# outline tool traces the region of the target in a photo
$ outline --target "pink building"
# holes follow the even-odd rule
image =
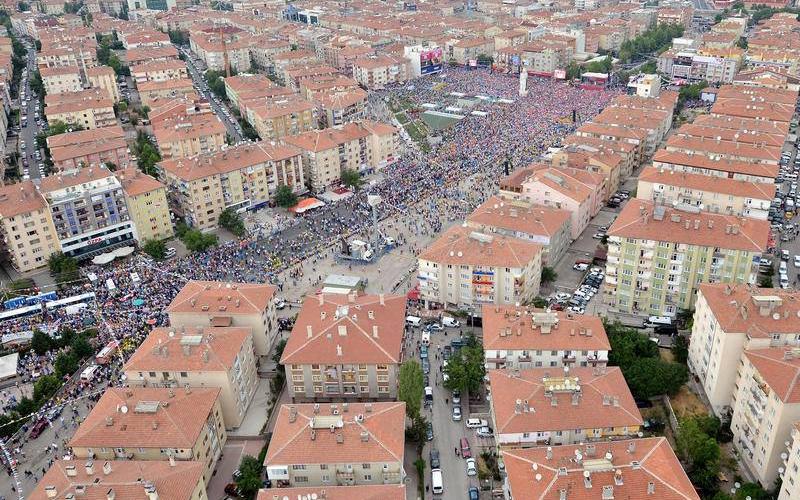
[[[98,166],[103,163],[113,162],[119,169],[128,167],[130,162],[128,148],[122,128],[116,124],[116,126],[72,132],[51,136],[47,140],[55,170],[66,170],[81,167]]]

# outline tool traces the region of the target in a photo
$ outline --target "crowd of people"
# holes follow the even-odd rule
[[[73,315],[64,310],[0,323],[0,335],[39,328],[51,331],[67,326],[76,330],[91,325],[99,330],[95,342],[98,349],[114,338],[123,343],[116,361],[105,367],[93,383],[86,386],[77,383],[67,386],[47,409],[81,397],[81,392],[119,383],[121,364],[153,327],[166,324],[165,308],[188,280],[202,280],[273,283],[282,291],[308,292],[324,278],[316,266],[340,253],[341,240],[373,232],[372,208],[367,204],[367,194],[379,195],[383,201],[378,207],[382,233],[390,234],[414,256],[423,250],[412,241],[421,235],[432,235],[442,230],[443,225],[459,221],[495,191],[507,158],[518,168],[535,160],[577,126],[571,119],[573,109],[579,117],[590,118],[613,98],[613,92],[587,91],[547,79],[528,79],[528,97],[518,96],[518,80],[512,76],[450,68],[440,76],[386,89],[379,94],[383,101],[396,100],[420,104],[453,102],[451,92],[487,96],[475,108],[487,112],[486,116],[469,115],[441,133],[441,143],[426,153],[414,148],[381,172],[375,181],[353,195],[297,218],[282,216],[272,224],[252,225],[244,238],[219,244],[209,250],[158,263],[140,255],[108,266],[91,266],[81,270],[81,280],[58,291],[61,297],[94,291],[95,303]],[[48,356],[22,359],[47,373],[53,356]],[[16,437],[14,446],[21,448],[27,440],[23,432]],[[15,400],[7,396],[3,401],[7,410]],[[116,286],[112,291],[104,284],[112,279]],[[499,97],[513,103],[496,102]]]

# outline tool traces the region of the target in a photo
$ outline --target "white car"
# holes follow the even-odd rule
[[[472,418],[466,419],[465,426],[468,428],[472,429],[476,429],[481,427],[488,426],[488,422],[486,420],[482,419]]]
[[[466,461],[466,474],[469,476],[473,476],[477,475],[477,473],[476,462],[474,458],[468,458]]]
[[[577,271],[586,271],[589,267],[589,265],[585,263],[578,263],[574,265],[573,264],[573,269]]]
[[[795,255],[794,258],[794,267],[799,268],[800,268],[800,255]]]
[[[455,421],[461,421],[462,417],[461,407],[459,406],[454,406],[452,410],[452,420]]]
[[[479,437],[488,438],[493,436],[493,431],[491,427],[485,426],[480,428],[476,431],[476,435]]]

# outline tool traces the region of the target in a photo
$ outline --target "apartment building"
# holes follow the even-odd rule
[[[96,48],[93,46],[86,46],[82,43],[75,42],[68,46],[62,45],[56,45],[45,47],[40,51],[37,51],[36,58],[37,67],[40,71],[45,68],[66,67],[76,67],[83,71],[98,64],[96,56]]]
[[[577,315],[567,312],[549,311],[522,306],[492,306],[486,305],[482,307],[483,329],[483,342],[487,369],[511,369],[522,370],[541,367],[572,367],[603,366],[607,364],[610,345],[601,320],[598,316],[585,315]]]
[[[756,288],[748,285],[704,284],[699,287],[688,359],[688,366],[698,379],[715,414],[722,416],[731,410],[739,366],[738,362],[746,351],[787,346],[800,348],[800,338],[796,326],[796,318],[800,310],[797,299],[800,295],[794,290]]]
[[[49,256],[61,249],[47,202],[31,181],[23,181],[20,183],[10,184],[0,187],[0,231],[2,231],[2,244],[3,250],[14,269],[18,272],[26,272],[47,265]]]
[[[733,411],[731,426],[734,447],[738,453],[742,464],[763,487],[770,488],[778,477],[780,467],[785,472],[786,462],[782,456],[786,451],[785,442],[791,439],[792,429],[800,417],[800,398],[795,387],[800,376],[800,347],[772,347],[745,351],[740,362],[732,405]]]
[[[324,498],[328,500],[351,500],[355,498],[366,500],[404,500],[406,496],[406,486],[402,484],[388,484],[382,485],[338,486],[308,487],[281,488],[280,490],[272,489],[260,489],[256,500],[282,500],[284,496],[291,498],[315,498]]]
[[[395,161],[397,153],[397,130],[391,125],[365,120],[357,123],[349,123],[339,127],[307,132],[299,135],[283,137],[283,142],[302,151],[306,183],[311,191],[320,192],[339,181],[342,169],[350,169],[358,171],[368,168],[378,170]]]
[[[117,459],[151,461],[196,461],[203,464],[203,478],[206,486],[210,480],[227,438],[219,400],[220,388],[132,388],[110,387],[109,386],[67,443],[76,459],[91,459],[101,461]]]
[[[571,235],[571,215],[569,211],[538,205],[522,200],[505,200],[498,196],[493,196],[474,210],[466,219],[467,226],[484,233],[493,233],[509,237],[513,237],[539,244],[543,248],[542,259],[542,265],[557,263],[568,247],[572,240]]]
[[[45,98],[45,107],[44,111],[48,122],[60,121],[70,125],[78,124],[87,129],[92,129],[115,125],[117,124],[112,101],[103,90],[96,89],[89,89],[76,92],[66,92],[58,94],[47,94]]]
[[[116,79],[116,74],[112,68],[108,66],[95,66],[86,70],[86,77],[89,83],[92,88],[98,88],[106,91],[114,103],[120,102],[120,95]]]
[[[314,98],[319,116],[320,125],[324,128],[342,125],[350,122],[362,120],[366,114],[367,92],[359,88],[338,91],[340,90],[328,90],[316,92]]]
[[[166,187],[156,179],[143,173],[138,167],[132,167],[116,171],[116,175],[120,182],[124,193],[130,218],[134,223],[136,240],[141,244],[148,240],[162,240],[172,237],[174,233],[171,216],[168,205]]]
[[[487,56],[493,54],[495,49],[494,44],[494,40],[490,38],[478,37],[471,37],[455,41],[455,43],[447,44],[446,49],[448,60],[461,65],[469,65],[471,60],[477,61],[478,56]]]
[[[137,84],[137,89],[141,99],[142,105],[150,106],[155,102],[162,99],[181,97],[188,95],[194,95],[195,91],[193,85],[193,81],[188,77],[183,79],[174,79],[159,81],[145,81]]]
[[[251,42],[247,33],[232,26],[228,26],[218,32],[214,27],[207,30],[191,30],[190,46],[193,53],[203,60],[207,68],[217,71],[225,71],[226,63],[231,70],[238,72],[246,71],[251,67],[250,52]]]
[[[642,163],[646,157],[646,149],[648,133],[644,130],[639,128],[629,128],[624,126],[616,125],[603,124],[592,122],[587,122],[582,125],[576,130],[575,134],[584,137],[591,137],[610,142],[618,142],[627,143],[635,146],[635,151],[634,155],[638,165]]]
[[[83,90],[79,68],[76,66],[64,66],[60,67],[45,67],[40,69],[41,79],[47,95],[56,94],[60,94],[68,92],[78,92]]]
[[[514,174],[514,178],[518,180],[519,188],[518,195],[512,198],[520,198],[537,205],[542,205],[549,208],[569,211],[571,215],[571,240],[577,239],[586,227],[588,223],[600,210],[604,196],[604,189],[603,180],[595,178],[593,182],[585,182],[581,173],[575,169],[558,169],[547,166],[534,164]]]
[[[151,61],[135,65],[130,68],[131,75],[137,85],[144,82],[149,81],[160,82],[170,80],[179,80],[189,78],[188,70],[185,63],[179,60],[167,60],[165,61]]]
[[[48,176],[41,179],[39,189],[46,199],[49,206],[58,242],[64,254],[80,260],[87,259],[114,248],[131,244],[135,237],[136,228],[130,217],[122,185],[117,177],[105,167],[88,167]]]
[[[605,193],[614,193],[620,187],[620,172],[626,167],[624,163],[625,159],[623,155],[608,149],[587,144],[571,145],[563,147],[558,151],[552,153],[550,160],[553,167],[564,169],[584,170],[603,175],[606,186]]]
[[[280,362],[285,367],[293,401],[310,401],[351,399],[396,399],[406,312],[406,297],[391,295],[359,295],[354,292],[348,295],[336,294],[322,294],[306,297],[285,348]]]
[[[497,445],[501,448],[566,445],[635,437],[643,424],[643,420],[619,367],[576,367],[563,369],[539,368],[524,370],[490,370],[488,374],[491,391],[491,412]]]
[[[72,132],[50,136],[46,140],[55,170],[61,171],[79,168],[99,166],[112,163],[118,168],[127,168],[131,163],[124,132],[118,124],[106,127]]]
[[[153,132],[162,158],[167,160],[219,152],[226,143],[226,127],[214,113],[197,113],[163,120],[153,124]]]
[[[335,404],[315,404],[281,405],[264,463],[268,477],[276,488],[318,486],[356,486],[394,484],[402,484],[406,474],[403,467],[404,453],[405,402],[352,403],[344,402]]]
[[[271,285],[263,284],[229,283],[191,280],[185,285],[166,309],[170,319],[170,324],[172,328],[193,327],[242,327],[251,329],[255,356],[268,356],[278,333],[278,326],[274,301],[277,288]]]
[[[427,307],[433,303],[476,310],[485,303],[498,305],[519,303],[530,300],[538,294],[540,283],[542,246],[535,243],[505,236],[487,234],[462,227],[452,227],[418,255],[421,298]]]
[[[781,488],[779,493],[778,500],[789,500],[796,498],[800,495],[800,477],[797,476],[800,474],[800,422],[795,422],[792,426],[790,443],[786,450],[787,458],[785,461],[784,473],[781,473],[779,468],[779,475],[782,480]]]
[[[681,205],[695,207],[708,212],[766,220],[771,202],[775,196],[776,190],[775,184],[759,183],[728,178],[713,178],[705,175],[686,172],[675,172],[648,166],[640,173],[637,188],[637,198],[651,201],[658,205]]]
[[[376,56],[360,57],[353,62],[353,78],[363,87],[369,89],[381,89],[390,84],[399,83],[403,83],[408,80],[409,76],[408,60],[404,58],[391,55],[378,55]]]
[[[290,146],[274,145],[264,142],[238,145],[216,153],[163,161],[159,164],[163,171],[164,181],[169,188],[170,204],[176,214],[183,216],[188,225],[205,230],[217,227],[219,216],[226,208],[237,209],[252,209],[267,203],[274,195],[279,186],[290,186],[297,194],[305,191],[302,158],[299,151]]]
[[[270,35],[263,35],[253,41],[254,43],[249,47],[251,61],[253,65],[267,71],[274,71],[274,57],[279,54],[287,53],[291,51],[291,44],[286,40],[267,38]]]
[[[781,147],[769,146],[765,144],[749,144],[743,141],[725,141],[715,138],[698,137],[675,134],[668,139],[664,147],[669,152],[678,152],[695,154],[756,164],[777,165],[781,154]]]
[[[675,81],[679,80],[693,83],[703,81],[711,83],[732,83],[743,62],[743,53],[741,49],[731,48],[721,51],[710,48],[683,50],[668,50],[659,55],[656,61],[658,71]]]
[[[263,99],[260,104],[247,104],[246,111],[247,121],[252,124],[262,140],[269,141],[274,141],[290,135],[297,135],[317,128],[317,121],[314,115],[314,103],[295,95]]]
[[[112,498],[116,500],[131,500],[158,497],[179,500],[207,500],[208,496],[203,478],[204,465],[198,461],[152,461],[130,460],[87,461],[82,463],[72,460],[60,460],[55,461],[27,498],[34,500],[46,500],[56,498]]]
[[[258,387],[258,378],[251,329],[242,327],[163,327],[154,328],[124,366],[123,370],[131,387],[163,387],[179,389],[188,386],[192,388],[220,388],[219,400],[225,424],[229,429],[239,427]]]
[[[503,488],[506,498],[518,500],[528,498],[593,498],[612,499],[617,498],[675,500],[701,500],[665,436],[644,438],[613,441],[601,444],[587,443],[577,446],[572,445],[503,450],[501,454],[507,474]]]
[[[300,87],[300,95],[307,99],[312,100],[320,93],[335,92],[342,92],[359,88],[358,82],[352,78],[341,75],[333,75],[319,78],[312,80],[307,79],[302,81]]]
[[[779,167],[773,164],[753,163],[746,161],[722,158],[715,155],[705,154],[697,154],[693,151],[688,152],[672,151],[660,148],[653,157],[653,167],[670,171],[695,173],[710,177],[708,182],[713,182],[723,178],[728,178],[741,181],[772,184],[779,171]]]
[[[263,74],[243,74],[240,75],[225,77],[224,81],[226,96],[234,107],[241,110],[242,108],[241,102],[246,99],[257,97],[263,97],[262,91],[278,86]]]
[[[654,153],[669,130],[662,127],[668,112],[652,109],[621,108],[612,105],[606,108],[592,119],[592,123],[613,127],[622,127],[636,131],[644,131],[645,135],[644,140],[643,155],[649,158]]]
[[[169,44],[161,47],[145,47],[130,49],[126,50],[124,55],[129,67],[134,67],[143,63],[160,61],[179,60],[177,49],[173,45]]]
[[[669,208],[643,200],[632,200],[623,209],[608,231],[608,254],[604,300],[616,311],[633,314],[674,316],[680,309],[691,309],[695,301],[697,288],[702,283],[754,283],[758,275],[758,259],[766,250],[770,229],[767,221],[703,212],[691,207]]]

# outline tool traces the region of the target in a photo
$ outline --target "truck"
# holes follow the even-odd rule
[[[348,260],[366,262],[370,262],[374,256],[374,251],[371,244],[358,239],[355,239],[349,242],[343,239],[342,242],[342,247],[341,258]]]

